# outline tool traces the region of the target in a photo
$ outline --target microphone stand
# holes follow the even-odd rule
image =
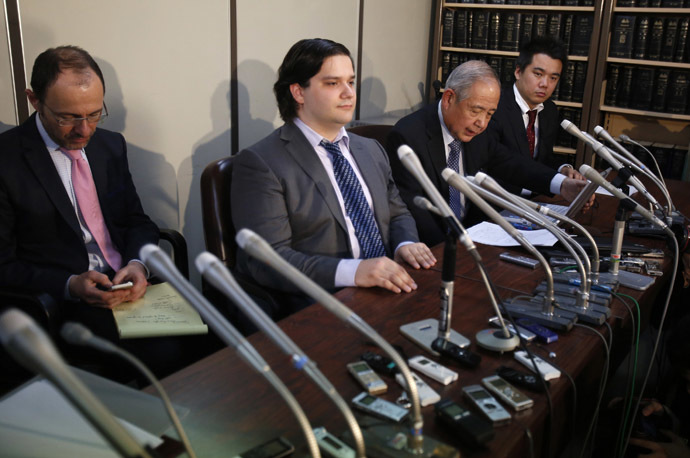
[[[407,427],[385,424],[367,429],[363,431],[369,452],[375,451],[388,456],[418,457],[459,458],[459,452],[454,448],[439,441],[423,435],[423,420],[417,387],[407,364],[397,351],[377,332],[357,314],[296,268],[275,252],[268,242],[252,231],[246,228],[239,231],[236,236],[237,243],[246,253],[258,259],[292,282],[329,311],[352,327],[381,348],[398,366],[405,381],[408,398],[412,404],[410,415],[412,424]],[[402,434],[407,439],[404,445],[396,441],[397,445],[391,443],[392,439]]]
[[[513,316],[528,318],[535,322],[550,328],[561,330],[570,330],[577,319],[577,314],[562,310],[556,310],[553,292],[553,278],[550,267],[541,253],[518,231],[503,218],[483,199],[477,194],[467,180],[450,169],[446,168],[442,173],[444,179],[451,185],[457,188],[475,203],[484,213],[490,217],[521,245],[533,255],[539,259],[548,275],[549,287],[541,308],[536,307],[534,301],[515,300],[503,304],[504,308]]]

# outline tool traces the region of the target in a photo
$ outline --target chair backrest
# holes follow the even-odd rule
[[[230,195],[233,156],[229,156],[209,163],[202,173],[200,182],[202,207],[202,218],[206,249],[220,259],[229,268],[233,268],[235,264],[237,246],[235,240],[235,229],[232,221]]]
[[[358,135],[369,138],[377,140],[381,145],[385,146],[387,136],[393,126],[391,125],[362,125],[348,128],[347,130]]]

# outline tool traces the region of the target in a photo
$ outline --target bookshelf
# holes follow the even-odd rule
[[[590,39],[585,51],[573,52],[571,39],[568,66],[587,64],[581,101],[560,95],[567,69],[565,69],[559,87],[552,97],[564,117],[578,124],[582,130],[591,131],[596,124],[602,125],[614,135],[625,133],[634,139],[648,143],[673,143],[686,149],[690,143],[690,108],[679,108],[678,96],[668,97],[676,106],[671,109],[666,105],[661,107],[657,98],[655,107],[647,106],[641,100],[634,104],[617,102],[607,98],[607,86],[611,91],[610,68],[626,68],[628,75],[633,68],[635,97],[644,92],[638,89],[656,85],[658,80],[669,76],[679,78],[676,85],[681,93],[680,99],[687,97],[690,106],[690,95],[682,95],[682,81],[690,81],[690,36],[684,48],[674,49],[670,59],[637,55],[618,57],[610,53],[611,41],[619,16],[647,17],[650,24],[656,18],[675,18],[681,26],[686,18],[690,19],[690,0],[684,0],[684,8],[680,0],[656,0],[672,7],[648,7],[618,6],[617,2],[653,4],[654,0],[544,0],[540,1],[549,5],[520,5],[511,3],[535,3],[541,0],[482,0],[504,3],[481,3],[476,0],[472,3],[466,3],[438,0],[434,6],[434,33],[432,37],[431,79],[443,81],[447,71],[468,58],[485,60],[496,69],[503,84],[508,84],[512,77],[511,60],[518,56],[517,49],[512,50],[496,49],[496,44],[479,47],[468,43],[464,46],[448,45],[448,36],[443,33],[450,11],[481,12],[491,18],[497,14],[516,13],[523,15],[588,15],[592,23]],[[574,164],[594,163],[591,150],[573,141],[572,145],[557,146],[556,152],[575,155]],[[639,31],[633,27],[628,33],[631,40],[638,40]],[[636,77],[638,72],[643,76],[652,75],[646,84]],[[450,64],[446,56],[462,56]],[[500,16],[500,30],[509,22]],[[664,22],[663,32],[657,26],[657,33],[666,33],[668,23]],[[503,65],[495,67],[496,59],[503,59]],[[690,83],[685,83],[685,92],[689,91]],[[582,5],[588,1],[591,5]],[[580,119],[572,119],[578,115]]]
[[[659,162],[666,163],[666,169],[661,171],[669,178],[688,178],[688,173],[682,173],[688,166],[688,148],[690,141],[690,51],[688,45],[688,25],[690,21],[690,2],[685,2],[684,8],[619,6],[622,0],[605,0],[602,22],[602,38],[598,50],[594,90],[597,95],[588,126],[590,132],[596,124],[603,125],[614,137],[624,133],[635,140],[648,146]],[[667,5],[670,0],[661,0]],[[625,80],[632,79],[632,84]]]
[[[562,5],[554,5],[552,0],[549,5],[529,4],[522,5],[509,4],[512,0],[503,0],[503,3],[465,3],[446,1],[437,1],[435,7],[435,28],[432,45],[434,50],[431,60],[432,80],[440,80],[444,85],[449,70],[468,59],[481,59],[487,61],[496,71],[503,85],[512,84],[516,58],[520,44],[538,34],[554,30],[569,48],[568,62],[558,87],[552,97],[562,116],[581,126],[587,125],[592,100],[591,95],[594,82],[595,69],[590,58],[597,49],[600,25],[601,0],[561,0]],[[553,152],[566,155],[564,161],[579,165],[584,159],[584,148],[567,135],[560,135]],[[465,21],[466,34],[459,39],[454,33],[449,39],[450,15],[453,14],[453,29]],[[476,30],[477,17],[486,29],[486,38]],[[588,34],[580,32],[587,28],[592,31]],[[531,0],[535,4],[541,0]],[[470,33],[470,21],[473,25]]]

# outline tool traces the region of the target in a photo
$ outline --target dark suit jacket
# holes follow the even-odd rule
[[[9,286],[47,292],[61,302],[67,280],[71,274],[80,274],[88,270],[88,257],[76,214],[52,160],[38,131],[34,114],[23,124],[0,135],[0,250],[0,287]],[[124,138],[118,133],[97,129],[85,150],[94,179],[104,217],[113,242],[123,258],[123,264],[138,256],[139,248],[147,243],[158,243],[158,229],[144,213],[129,172]]]
[[[521,110],[516,101],[512,85],[503,88],[498,107],[491,119],[488,129],[492,134],[497,136],[498,142],[504,145],[508,150],[525,158],[531,159],[527,137]],[[544,108],[538,115],[539,126],[538,130],[537,151],[536,161],[546,165],[557,170],[565,161],[553,152],[559,128],[559,114],[555,103],[548,99],[544,104]],[[511,192],[521,192],[517,187],[509,183],[503,182]]]
[[[403,199],[408,206],[416,222],[421,241],[433,246],[444,240],[445,231],[441,222],[426,211],[416,207],[413,202],[414,197],[418,195],[425,196],[424,191],[417,181],[405,168],[398,158],[397,151],[398,146],[408,144],[418,156],[425,171],[431,180],[447,201],[449,193],[448,185],[442,177],[440,172],[447,166],[441,125],[437,113],[438,103],[433,103],[401,119],[390,132],[386,145],[394,178]],[[513,154],[496,142],[495,138],[485,131],[463,145],[463,162],[465,175],[473,175],[481,171],[495,178],[501,178],[538,192],[548,194],[550,183],[555,173],[552,169],[525,159]],[[483,219],[483,214],[475,207],[468,204],[468,214],[464,222],[468,226]]]
[[[336,268],[341,259],[353,257],[343,215],[332,184],[320,160],[298,127],[290,121],[256,144],[242,151],[234,158],[231,190],[232,216],[235,229],[249,228],[267,240],[281,256],[323,287],[333,290]],[[376,220],[389,256],[402,241],[418,242],[418,237],[414,222],[395,186],[384,149],[378,142],[349,133],[351,152],[371,193]],[[259,284],[283,291],[298,292],[297,288],[271,269],[238,250],[237,271],[251,276]]]

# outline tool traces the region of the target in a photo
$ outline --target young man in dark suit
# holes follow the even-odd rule
[[[566,163],[562,155],[555,154],[553,150],[560,126],[560,121],[557,107],[550,98],[557,86],[567,61],[567,51],[562,41],[549,36],[535,38],[522,46],[516,64],[514,85],[503,88],[498,106],[489,124],[488,130],[497,137],[499,142],[514,153],[539,162],[557,170],[568,177],[582,179],[582,177],[570,164]],[[503,182],[512,192],[519,193],[520,189],[510,183]]]
[[[417,208],[413,202],[415,196],[425,194],[417,181],[403,166],[397,156],[397,148],[403,144],[409,145],[418,156],[426,173],[445,198],[450,200],[450,188],[441,175],[443,169],[452,165],[452,158],[455,153],[454,167],[459,173],[470,176],[482,171],[495,178],[500,178],[541,193],[561,194],[568,200],[574,199],[586,182],[566,178],[550,168],[514,154],[498,142],[486,129],[498,105],[500,93],[499,81],[494,72],[484,61],[469,61],[455,68],[449,76],[441,100],[425,107],[403,118],[394,126],[387,140],[387,149],[395,181],[417,224],[421,240],[430,245],[438,244],[445,239],[445,229],[440,221],[425,210]],[[462,211],[457,215],[469,225],[483,219],[483,215],[460,195]]]
[[[345,286],[380,287],[396,292],[409,292],[416,288],[414,280],[398,262],[404,262],[415,268],[430,268],[436,261],[427,246],[419,242],[414,221],[400,197],[392,177],[385,151],[378,142],[346,132],[344,127],[352,118],[356,102],[354,66],[349,52],[343,45],[324,39],[299,40],[288,52],[280,68],[274,90],[284,125],[256,144],[240,152],[233,161],[232,188],[232,216],[235,229],[249,228],[267,240],[280,255],[323,287],[332,290]],[[237,262],[238,273],[250,276],[257,284],[281,291],[280,302],[286,302],[287,293],[293,293],[295,301],[286,307],[293,311],[311,302],[278,273],[240,250]]]

